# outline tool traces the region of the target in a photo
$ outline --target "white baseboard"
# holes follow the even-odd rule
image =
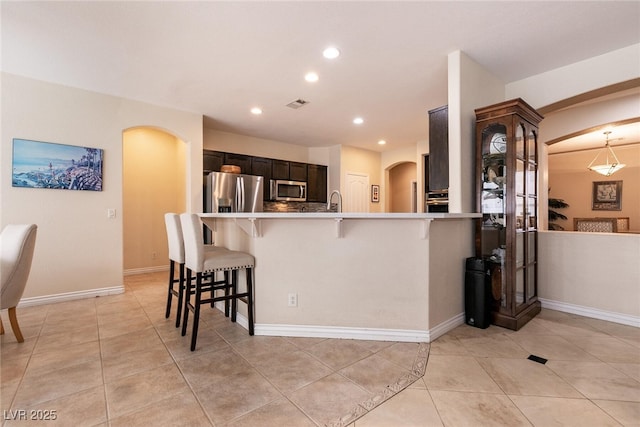
[[[456,316],[437,325],[429,331],[429,343],[435,340],[439,337],[446,334],[448,332],[465,323],[465,313],[463,312]]]
[[[255,335],[274,336],[299,337],[324,338],[336,338],[361,340],[384,341],[419,342],[428,342],[428,334],[426,331],[379,329],[344,327],[322,326],[290,325],[255,324]]]
[[[38,297],[23,298],[18,305],[18,307],[24,307],[56,303],[80,299],[90,298],[110,295],[121,294],[125,291],[124,286],[115,286],[113,287],[103,288],[81,291],[50,295]]]
[[[382,329],[363,328],[297,325],[255,324],[255,335],[274,336],[299,337],[333,338],[363,340],[382,341],[415,342],[431,342],[437,338],[464,323],[464,312],[438,325],[434,328],[427,331],[417,330]],[[242,319],[246,327],[246,319],[242,318]],[[238,315],[238,321],[240,322],[240,315]]]
[[[124,270],[123,275],[126,276],[140,274],[158,272],[162,272],[167,271],[169,270],[168,266],[158,266],[154,267],[150,267],[138,268]]]
[[[602,310],[563,302],[539,298],[540,301],[543,308],[574,314],[597,319],[636,327],[640,327],[640,317]]]

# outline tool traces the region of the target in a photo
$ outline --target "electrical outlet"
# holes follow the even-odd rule
[[[152,252],[151,257],[153,260],[157,259],[157,252]]]
[[[111,208],[107,209],[107,218],[110,219],[115,219],[116,217],[116,210]]]
[[[297,307],[297,294],[295,293],[289,293],[288,296],[288,306],[291,307]]]

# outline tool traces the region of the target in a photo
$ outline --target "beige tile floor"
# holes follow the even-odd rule
[[[640,426],[640,329],[553,311],[545,310],[517,333],[494,326],[483,330],[462,325],[429,345],[423,344],[322,339],[250,336],[216,310],[203,310],[197,351],[189,352],[189,337],[181,337],[173,322],[164,318],[165,274],[156,273],[126,277],[125,294],[17,309],[25,343],[17,344],[10,328],[0,341],[2,426],[27,425],[110,426],[312,426],[345,423],[351,427],[444,426]],[[55,410],[56,422],[24,421],[13,418],[51,415]],[[549,359],[544,365],[526,359],[531,353]],[[348,420],[352,414],[363,415],[354,422]],[[4,324],[8,327],[7,313],[2,313]]]

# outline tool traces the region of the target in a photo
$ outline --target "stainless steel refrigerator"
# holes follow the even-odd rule
[[[218,172],[210,172],[206,178],[205,201],[204,212],[213,213],[236,212],[263,212],[263,194],[264,188],[263,177],[250,175]]]

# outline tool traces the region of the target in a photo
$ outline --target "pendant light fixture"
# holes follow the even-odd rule
[[[612,131],[605,131],[604,133],[606,137],[605,147],[599,151],[596,156],[591,162],[587,168],[591,170],[605,176],[609,176],[626,166],[625,164],[621,164],[609,144],[609,135]],[[602,164],[595,164],[599,157],[599,156],[605,151],[606,163]],[[610,154],[612,159],[612,163],[610,163],[609,158]]]

